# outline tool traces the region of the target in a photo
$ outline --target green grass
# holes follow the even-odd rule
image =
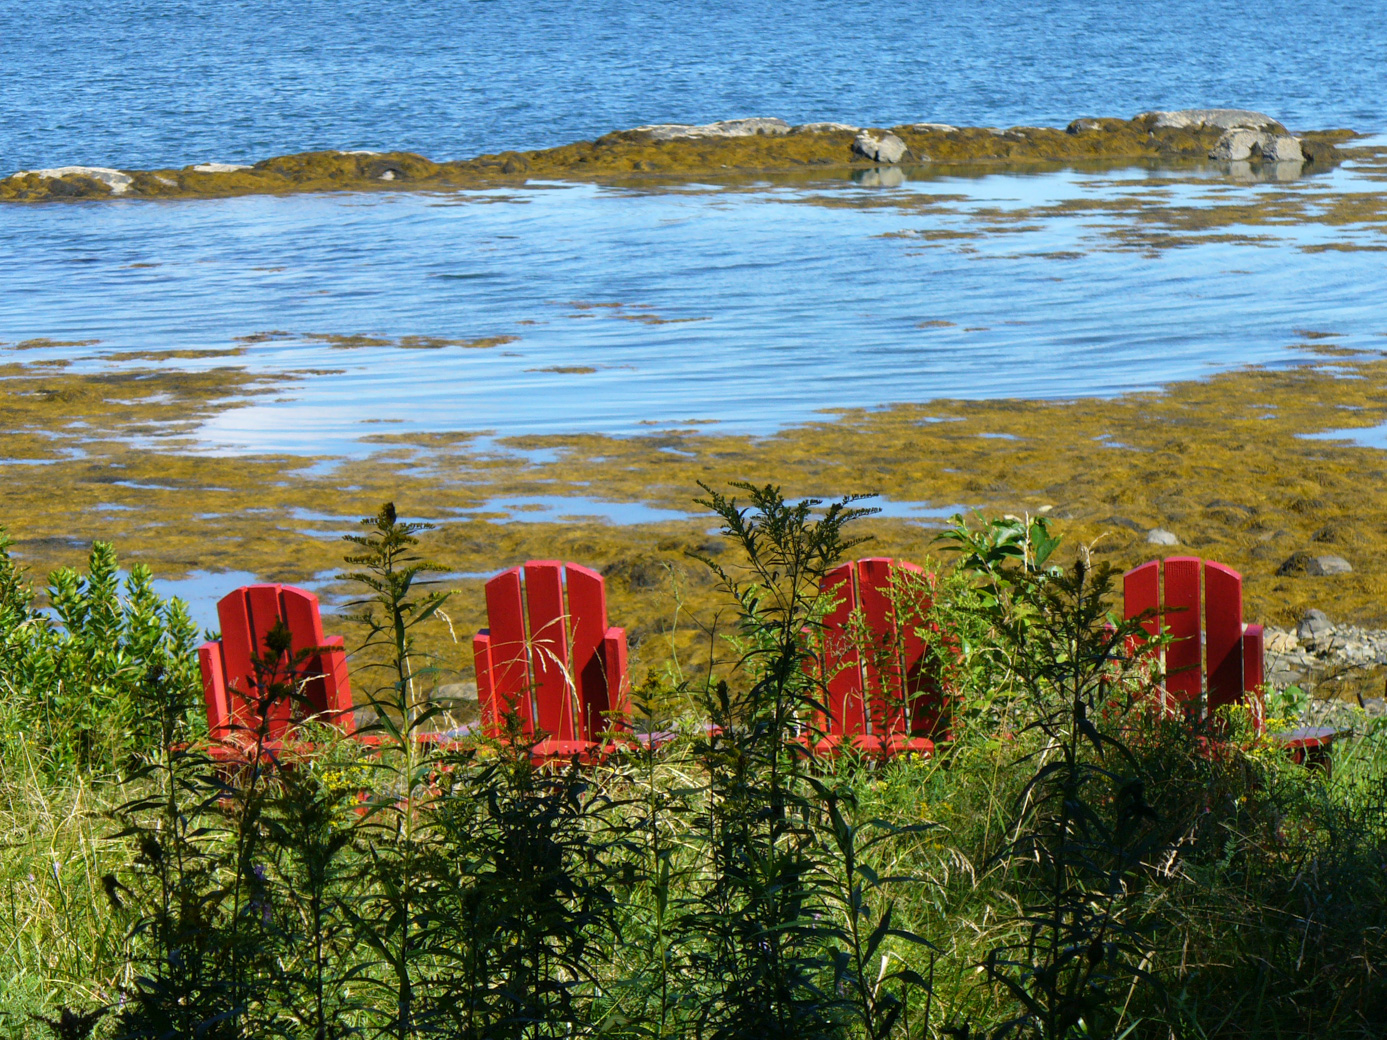
[[[805,632],[823,612],[817,579],[852,546],[852,509],[826,514],[785,503],[774,489],[743,487],[751,506],[709,493],[742,559],[719,555],[728,626],[716,634],[737,663],[659,672],[637,692],[637,707],[685,734],[652,752],[636,750],[584,769],[534,769],[523,751],[487,743],[422,752],[408,736],[428,723],[429,666],[415,643],[441,601],[418,590],[414,532],[383,511],[354,548],[354,566],[373,581],[376,679],[356,669],[353,682],[391,724],[376,752],[320,734],[316,755],[289,768],[227,778],[190,747],[168,748],[199,708],[184,696],[154,696],[175,670],[143,667],[169,649],[148,627],[178,630],[181,617],[149,603],[120,616],[146,630],[107,685],[143,714],[85,757],[28,736],[44,696],[34,655],[5,657],[7,739],[0,751],[0,892],[0,1036],[88,1035],[38,1020],[106,1007],[95,1036],[802,1037],[1371,1037],[1387,1011],[1387,770],[1383,726],[1367,724],[1336,746],[1332,777],[1298,768],[1237,713],[1199,728],[1151,711],[1150,682],[1125,654],[1127,629],[1105,630],[1113,595],[1103,569],[1055,566],[1046,522],[1004,521],[952,534],[958,564],[945,570],[923,623],[940,625],[956,648],[942,655],[958,698],[953,743],[932,758],[804,760],[792,737],[816,691],[804,670]],[[286,689],[295,677],[267,659],[265,689]],[[12,595],[8,634],[27,619]]]

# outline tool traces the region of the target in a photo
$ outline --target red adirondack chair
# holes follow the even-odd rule
[[[554,561],[531,561],[493,577],[485,586],[489,626],[473,639],[478,693],[484,731],[495,738],[504,734],[504,716],[514,711],[528,740],[540,737],[533,751],[537,758],[586,756],[599,746],[603,733],[626,727],[629,716],[626,636],[623,627],[608,626],[604,580],[597,572],[579,565]]]
[[[1131,619],[1150,613],[1142,625],[1153,638],[1164,629],[1174,640],[1164,651],[1164,695],[1194,719],[1202,718],[1225,705],[1247,703],[1259,733],[1263,730],[1264,635],[1262,625],[1243,623],[1241,574],[1224,565],[1191,557],[1171,557],[1139,565],[1124,576],[1124,618]],[[1285,745],[1298,763],[1325,763],[1335,732],[1330,728],[1312,727],[1271,735]]]
[[[827,713],[816,713],[814,726],[824,736],[812,744],[817,753],[831,754],[848,744],[863,752],[888,755],[902,752],[933,753],[935,739],[947,739],[947,712],[942,687],[930,668],[926,645],[917,630],[931,601],[923,588],[908,587],[900,575],[926,573],[915,564],[883,558],[867,558],[835,567],[821,581],[821,591],[838,601],[814,637],[819,644],[818,660]],[[911,597],[909,617],[897,619],[902,596]]]
[[[269,750],[282,747],[294,723],[309,717],[332,724],[348,736],[356,731],[344,646],[342,637],[324,637],[317,596],[289,585],[257,584],[236,589],[217,603],[223,638],[201,644],[198,652],[211,737],[215,743],[214,754],[232,758],[245,749],[262,729],[256,703],[256,673],[251,659],[266,653],[265,636],[282,619],[292,633],[291,655],[310,648],[316,651],[299,666],[301,674],[310,677],[303,685],[301,700],[282,699],[272,705],[264,732]]]

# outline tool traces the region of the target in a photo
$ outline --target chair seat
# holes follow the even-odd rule
[[[861,756],[892,756],[904,754],[932,755],[936,746],[931,739],[903,734],[893,734],[882,736],[859,734],[848,736],[830,734],[811,744],[808,738],[801,738],[801,742],[810,747],[814,754],[823,757],[832,757],[848,751]]]
[[[1271,738],[1291,749],[1325,748],[1332,744],[1338,735],[1338,731],[1331,727],[1303,727],[1292,730],[1272,733]]]
[[[600,746],[597,742],[582,740],[564,740],[553,738],[547,738],[532,746],[531,756],[534,761],[546,761],[577,758],[582,762],[586,762],[590,759],[592,752]]]

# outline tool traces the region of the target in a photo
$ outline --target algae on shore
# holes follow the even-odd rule
[[[866,168],[878,165],[853,151],[855,131],[810,124],[788,133],[664,140],[644,129],[627,130],[550,149],[482,155],[468,160],[438,162],[410,153],[321,151],[274,157],[245,167],[211,163],[177,169],[122,172],[119,192],[100,177],[71,172],[56,177],[27,170],[0,180],[0,202],[103,198],[195,198],[342,190],[453,190],[523,183],[527,180],[651,180],[814,168]],[[1158,126],[1155,112],[1129,119],[1082,119],[1066,128],[1018,127],[1007,129],[910,124],[890,128],[909,148],[908,161],[917,164],[1087,162],[1098,160],[1156,160],[1176,164],[1204,164],[1223,131],[1213,126],[1182,127]],[[1335,144],[1355,136],[1348,130],[1327,130],[1303,134],[1299,143],[1310,168],[1328,168],[1341,158]]]
[[[161,368],[79,373],[11,363],[0,369],[7,527],[26,566],[36,572],[80,562],[93,538],[113,540],[126,560],[148,563],[163,578],[199,571],[235,570],[331,590],[344,548],[339,538],[389,498],[407,515],[439,523],[427,545],[460,593],[447,608],[459,639],[485,623],[480,585],[484,577],[529,558],[563,558],[597,567],[608,576],[611,619],[629,629],[636,669],[698,657],[719,600],[709,576],[687,553],[719,551],[719,541],[694,502],[700,479],[715,485],[734,479],[780,483],[791,496],[877,492],[893,503],[924,503],[938,512],[976,507],[990,514],[1049,508],[1071,552],[1083,545],[1121,569],[1170,551],[1220,559],[1246,574],[1248,619],[1286,626],[1314,605],[1341,622],[1387,626],[1387,455],[1351,442],[1352,431],[1387,425],[1387,358],[1336,347],[1332,330],[1307,330],[1302,343],[1312,363],[1283,369],[1249,369],[1114,399],[943,401],[847,411],[766,437],[721,434],[690,422],[635,437],[588,435],[517,437],[491,443],[469,433],[375,434],[373,455],[357,460],[266,455],[229,457],[201,451],[189,435],[206,416],[310,375],[271,378],[230,366],[192,373]],[[872,518],[861,526],[876,539],[860,552],[922,560],[937,553],[929,523],[900,516]],[[585,514],[581,500],[592,497],[680,511],[690,518],[620,526]],[[1316,578],[1283,564],[1306,552],[1341,554],[1353,564],[1352,574]],[[432,638],[446,670],[469,673],[470,653],[440,624]],[[554,499],[558,521],[530,522],[506,503]],[[1144,532],[1157,526],[1176,532],[1182,544],[1173,551],[1147,546]]]

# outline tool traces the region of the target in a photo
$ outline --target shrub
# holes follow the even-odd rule
[[[87,574],[64,568],[51,573],[47,590],[48,610],[41,609],[11,554],[9,538],[0,529],[0,741],[9,746],[23,741],[53,775],[69,769],[110,775],[134,757],[156,752],[165,736],[162,720],[172,717],[177,737],[193,735],[202,725],[200,683],[194,651],[197,633],[181,600],[163,600],[153,591],[151,571],[137,563],[122,582],[113,546],[99,541],[92,546]]]

